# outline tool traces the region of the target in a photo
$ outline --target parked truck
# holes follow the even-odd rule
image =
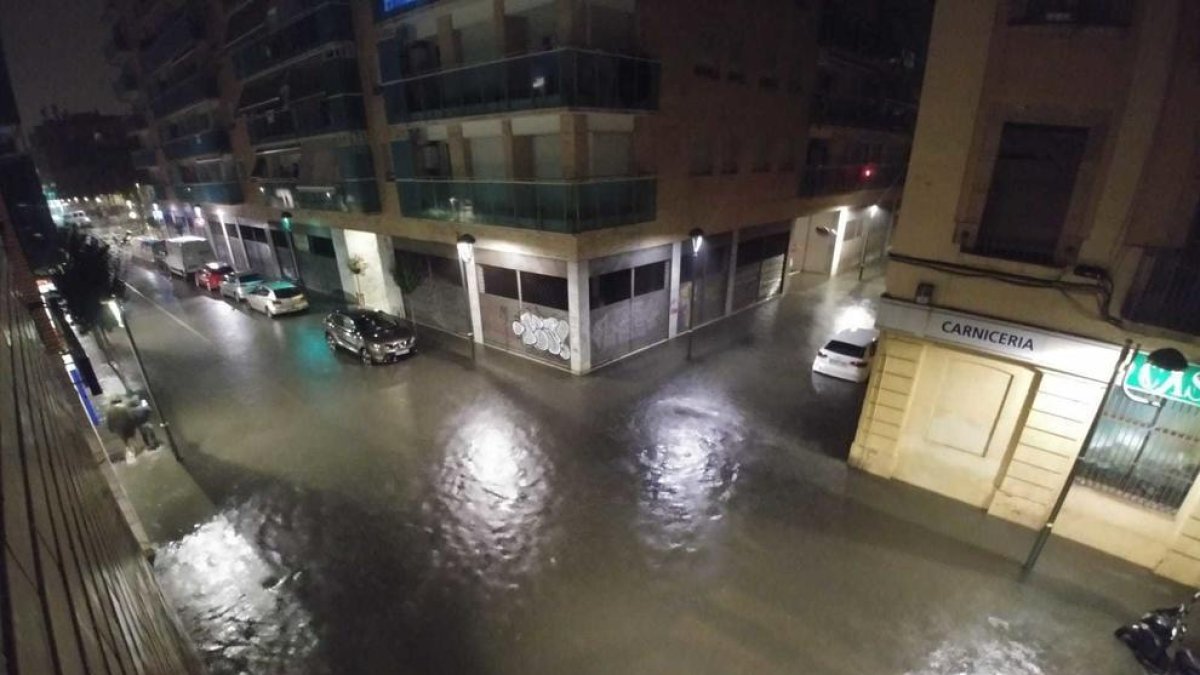
[[[203,267],[205,263],[212,261],[215,257],[208,241],[202,237],[192,236],[180,236],[166,240],[166,249],[165,264],[168,271],[172,274],[187,278]]]

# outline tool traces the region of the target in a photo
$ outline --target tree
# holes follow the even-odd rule
[[[124,287],[121,279],[119,262],[112,256],[108,245],[95,237],[76,228],[59,229],[60,263],[55,267],[54,282],[81,334],[101,326],[104,301],[122,296]]]

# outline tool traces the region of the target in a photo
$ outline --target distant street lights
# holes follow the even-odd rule
[[[691,296],[689,304],[689,327],[687,347],[687,359],[691,361],[693,353],[693,340],[696,329],[696,312],[698,301],[698,282],[703,277],[703,273],[697,271],[697,259],[704,242],[704,232],[699,228],[694,228],[689,233],[692,251],[692,277]]]
[[[471,234],[463,234],[458,237],[456,245],[460,262],[461,278],[464,291],[464,296],[467,302],[468,323],[471,324],[470,295],[468,280],[468,264],[473,261],[473,251],[476,240]],[[476,362],[476,348],[472,329],[468,327],[467,336],[470,346],[472,363]]]
[[[1032,570],[1048,540],[1074,480],[1086,461],[1086,455],[1110,395],[1117,381],[1125,371],[1131,356],[1137,354],[1139,345],[1134,345],[1131,340],[1126,340],[1104,392],[1099,407],[1092,419],[1075,459],[1046,521],[1038,535],[1023,566],[1023,570],[1026,574]],[[1185,371],[1188,367],[1188,359],[1174,348],[1164,348],[1151,352],[1148,356],[1149,363],[1158,368],[1172,372]]]

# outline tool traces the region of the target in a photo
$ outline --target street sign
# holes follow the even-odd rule
[[[1200,365],[1190,364],[1185,371],[1173,372],[1156,367],[1149,362],[1146,354],[1138,352],[1134,357],[1125,377],[1125,384],[1128,388],[1196,406],[1200,406]]]

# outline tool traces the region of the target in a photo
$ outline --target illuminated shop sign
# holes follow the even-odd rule
[[[1185,371],[1173,372],[1159,368],[1150,364],[1145,353],[1137,353],[1133,359],[1126,373],[1125,384],[1128,388],[1192,405],[1200,406],[1200,366],[1191,363]]]

